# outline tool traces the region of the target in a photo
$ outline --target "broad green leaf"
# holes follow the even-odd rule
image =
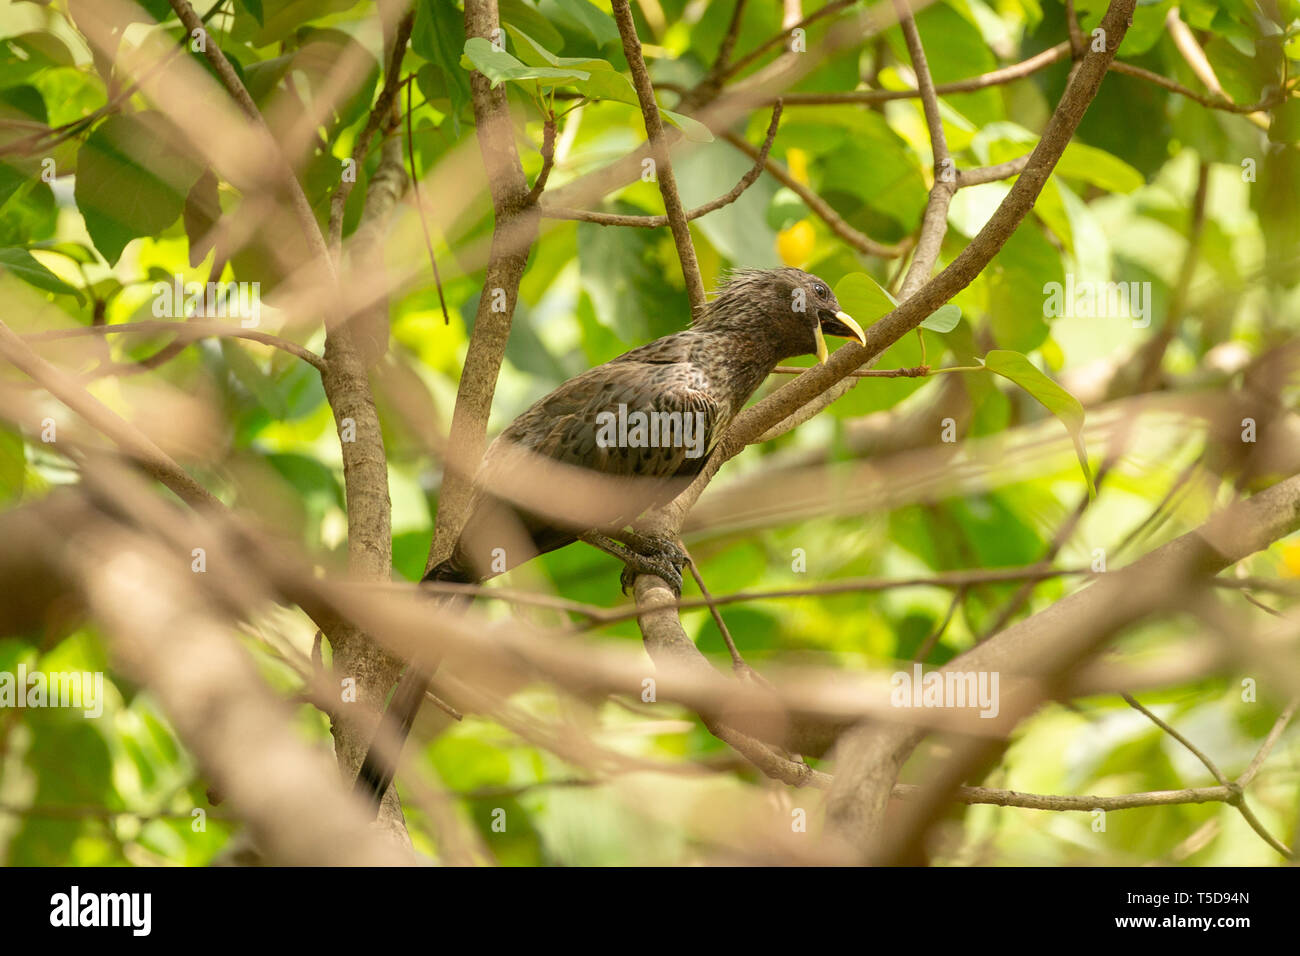
[[[189,244],[189,265],[196,268],[215,244],[216,234],[213,228],[219,220],[221,213],[218,191],[218,182],[211,169],[206,169],[187,195],[183,210],[183,220]]]
[[[1040,225],[1027,220],[1021,224],[1006,242],[982,277],[987,283],[989,320],[997,345],[1026,353],[1038,347],[1050,334],[1044,308],[1043,290],[1046,283],[1053,282],[1063,283],[1065,276],[1060,251],[1044,235]]]
[[[240,5],[244,7],[256,20],[259,25],[264,24],[264,17],[262,0],[239,0]]]
[[[687,323],[690,312],[684,291],[665,286],[662,262],[658,255],[662,240],[651,230],[621,228],[582,222],[577,225],[577,244],[580,281],[592,304],[596,322],[615,333],[624,346],[638,343],[682,329]],[[614,202],[607,208],[616,213],[644,214],[646,210],[624,202]]]
[[[0,501],[8,502],[20,498],[23,493],[27,468],[25,443],[19,430],[0,425]]]
[[[507,25],[507,30],[515,39],[519,62],[540,69],[564,69],[588,74],[584,79],[563,83],[593,100],[611,100],[628,104],[639,108],[639,100],[631,81],[606,60],[598,58],[569,58],[557,56],[519,29]],[[679,128],[687,140],[694,142],[712,142],[713,136],[706,126],[691,118],[661,107],[660,114]]]
[[[682,131],[684,137],[691,142],[699,142],[703,143],[712,142],[714,138],[708,127],[696,120],[683,114],[660,107],[660,113]]]
[[[13,86],[47,69],[73,65],[75,61],[70,51],[63,41],[50,32],[32,32],[0,39],[0,84],[6,87]]]
[[[859,272],[845,276],[835,287],[835,295],[842,308],[865,328],[877,319],[891,311],[897,306],[897,301],[868,274]]]
[[[591,36],[600,47],[619,40],[618,28],[612,17],[586,0],[548,0],[541,12],[555,20],[552,11],[559,14],[559,19],[565,20]]]
[[[587,80],[591,74],[587,71],[549,67],[528,66],[507,52],[497,49],[487,40],[479,36],[466,40],[461,65],[467,69],[476,69],[490,80],[493,87],[507,81],[538,80],[545,86],[567,85],[556,81]]]
[[[916,154],[879,114],[864,110],[848,119],[841,119],[828,110],[813,109],[808,120],[819,119],[823,128],[847,127],[850,135],[837,147],[823,157],[818,165],[821,173],[819,184],[814,176],[813,187],[832,203],[840,214],[852,220],[856,207],[845,200],[857,199],[875,211],[891,218],[904,230],[910,230],[918,224],[927,201],[928,191]]]
[[[1096,491],[1089,465],[1082,435],[1085,417],[1081,403],[1065,389],[1038,369],[1021,353],[1005,350],[993,350],[984,357],[984,363],[987,368],[1020,386],[1063,422],[1074,442],[1076,453],[1086,481],[1090,496],[1095,497]]]
[[[74,195],[95,246],[110,264],[115,265],[127,243],[136,238],[157,235],[179,218],[186,196],[203,171],[175,139],[159,113],[144,112],[125,116],[113,116],[102,122],[79,151]]]
[[[14,247],[0,248],[0,269],[9,271],[30,284],[42,290],[74,296],[80,304],[82,300],[81,292],[61,280],[38,261],[26,249]]]
[[[516,53],[522,62],[531,66],[548,66],[560,68],[573,68],[582,70],[603,69],[614,71],[614,66],[604,59],[588,57],[562,57],[555,55],[521,29],[507,24],[506,29],[516,42]],[[629,81],[628,88],[632,89]]]
[[[1274,143],[1294,143],[1300,140],[1300,99],[1290,98],[1272,111],[1272,121],[1268,130],[1268,138]]]
[[[768,226],[775,231],[783,230],[810,215],[810,210],[797,193],[786,187],[782,187],[774,193],[766,211],[765,220]]]
[[[441,89],[450,101],[453,124],[458,124],[462,108],[470,102],[471,96],[468,76],[460,67],[461,52],[465,41],[464,23],[454,4],[441,0],[421,0],[412,36],[412,48],[429,62],[420,69],[420,84],[427,97],[431,93],[427,70],[439,75]]]
[[[1079,179],[1111,192],[1129,193],[1142,186],[1145,181],[1140,172],[1121,159],[1106,151],[1073,140],[1067,145],[1054,170],[1057,175]]]
[[[220,342],[220,349],[227,368],[233,376],[272,418],[282,419],[288,416],[288,408],[275,383],[241,347],[232,340],[222,338]]]
[[[8,200],[21,189],[31,183],[31,177],[25,173],[5,163],[0,163],[0,207],[3,207]]]
[[[899,305],[898,301],[869,275],[865,273],[853,273],[841,279],[834,291],[842,308],[852,316],[864,327],[891,311]],[[941,333],[949,332],[956,327],[961,317],[961,309],[950,302],[934,312],[920,324],[922,328]]]
[[[921,323],[921,327],[937,332],[944,333],[948,332],[955,328],[961,319],[961,310],[957,305],[950,303],[941,307],[929,316]]]
[[[735,201],[695,221],[693,226],[701,232],[715,249],[733,263],[755,268],[780,265],[775,246],[775,234],[765,220],[768,198],[777,186],[769,177],[762,177]],[[738,151],[720,144],[712,147],[684,151],[674,162],[683,202],[688,208],[705,203],[729,191],[753,164]]]
[[[529,35],[539,38],[541,43],[550,48],[559,49],[564,46],[564,39],[560,32],[553,27],[548,19],[537,10],[531,0],[499,0],[499,15],[501,23],[508,30],[512,27],[528,31]]]

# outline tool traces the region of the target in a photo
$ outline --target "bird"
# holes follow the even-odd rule
[[[421,583],[478,583],[536,556],[582,540],[620,559],[625,565],[620,579],[625,593],[638,574],[656,574],[679,595],[686,553],[673,541],[627,527],[646,511],[670,501],[704,466],[724,431],[781,360],[812,353],[823,364],[828,357],[826,334],[867,343],[861,326],[841,308],[828,284],[811,273],[788,267],[732,271],[689,328],[642,345],[567,381],[522,412],[488,447],[476,472],[464,527],[450,555],[427,571]],[[422,703],[436,662],[410,662],[400,679],[376,735],[392,732],[400,748]],[[583,505],[581,516],[526,505],[500,492],[503,485],[540,491],[543,498],[560,496],[534,473],[560,481],[567,475],[599,479],[594,488],[572,493]],[[396,749],[382,753],[372,742],[356,779],[355,789],[376,810],[395,773]],[[558,474],[545,472],[545,465],[559,466]]]

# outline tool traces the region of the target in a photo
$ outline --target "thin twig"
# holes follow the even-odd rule
[[[1253,104],[1237,104],[1231,101],[1198,93],[1170,79],[1138,66],[1117,60],[1111,63],[1110,70],[1150,82],[1166,90],[1188,98],[1207,108],[1242,114],[1248,114],[1267,110],[1286,99],[1286,91],[1280,88],[1268,94],[1258,102]]]
[[[1053,64],[1070,57],[1069,42],[1063,42],[1025,60],[972,77],[935,86],[935,92],[939,95],[973,92],[1023,79]],[[864,90],[831,92],[783,93],[787,106],[804,106],[850,104],[875,104],[903,99],[918,98],[922,95],[918,88],[901,90]]]
[[[755,162],[734,187],[725,194],[691,210],[686,211],[685,216],[688,221],[694,220],[736,201],[760,176],[768,159],[768,155],[778,129],[783,107],[779,98],[773,107],[772,116],[762,147],[756,155]],[[545,218],[584,221],[602,225],[649,228],[660,228],[670,223],[667,215],[621,215],[560,207],[542,206],[542,213]]]
[[[708,590],[696,563],[683,545],[683,550],[687,556],[687,562],[693,577],[702,594],[703,598],[707,603],[712,617],[732,658],[733,669],[739,672],[752,673],[752,669],[743,659],[717,606]]]
[[[1129,705],[1147,717],[1161,729],[1181,744],[1207,767],[1221,786],[1229,787],[1231,783],[1214,762],[1188,739],[1169,724],[1150,711],[1130,695],[1125,693],[1120,695]]]
[[[736,0],[727,30],[719,46],[718,52],[711,70],[711,76],[716,80],[721,77],[728,64],[739,34],[745,8],[746,0]]]
[[[1176,47],[1186,63],[1201,82],[1217,97],[1225,101],[1231,100],[1219,81],[1204,51],[1201,47],[1191,29],[1181,18],[1179,10],[1176,4],[1170,8],[1165,18],[1165,26]]]
[[[1293,717],[1300,703],[1300,697],[1293,699],[1287,704],[1279,715],[1270,731],[1245,770],[1236,780],[1237,785],[1243,789],[1251,783]]]
[[[612,7],[641,108],[647,135],[656,166],[656,178],[676,247],[693,318],[699,321],[706,306],[705,289],[665,139],[663,125],[631,12],[629,0],[613,0]]]
[[[834,0],[807,16],[795,24],[783,30],[740,59],[731,64],[717,75],[718,80],[728,79],[744,69],[774,46],[786,41],[796,29],[805,29],[814,22],[837,13],[854,4],[857,0]]]
[[[922,42],[906,0],[894,0],[894,5],[917,80],[932,150],[933,180],[923,218],[914,256],[902,285],[900,297],[905,300],[922,287],[928,280],[938,257],[947,228],[947,216],[949,205],[957,187],[955,171],[944,133],[938,97],[929,69]]]
[[[427,252],[433,272],[435,285],[444,319],[444,325],[451,324],[440,274],[432,244],[431,236],[420,194],[420,179],[416,165],[413,145],[411,95],[414,78],[413,74],[407,79],[407,103],[406,116],[407,148],[414,202],[421,225]]]
[[[896,258],[902,256],[911,245],[910,240],[894,245],[877,242],[849,225],[829,204],[813,191],[790,175],[784,166],[769,157],[762,161],[766,171],[785,186],[795,192],[811,211],[822,219],[833,232],[852,247],[865,254],[885,258]],[[728,130],[721,133],[721,138],[753,159],[759,159],[759,151],[737,134]]]
[[[853,372],[847,377],[854,378],[914,378],[927,377],[942,370],[936,370],[924,365],[914,367],[878,370],[874,369],[860,369]],[[793,366],[778,366],[772,371],[776,374],[801,374],[807,372],[808,368]]]
[[[965,169],[957,169],[956,174],[956,186],[960,188],[992,182],[1010,178],[1023,172],[1029,161],[1029,154],[999,164]]]
[[[399,92],[401,66],[413,27],[415,11],[411,9],[398,24],[395,39],[386,67],[385,80],[379,96],[354,144],[351,157],[354,172],[359,171],[364,161],[375,133],[388,121]],[[331,198],[329,224],[329,243],[336,260],[339,256],[345,207],[358,176],[354,175],[350,180],[342,176]],[[409,119],[409,89],[408,85],[408,123]]]
[[[119,334],[172,334],[180,341],[211,337],[238,338],[253,341],[279,349],[295,356],[321,371],[325,370],[326,362],[323,357],[292,341],[273,335],[222,323],[191,321],[186,322],[168,321],[146,321],[82,327],[49,331],[22,336],[28,342],[52,341],[94,335]]]

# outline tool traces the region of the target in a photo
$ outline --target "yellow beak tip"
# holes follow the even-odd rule
[[[855,320],[844,311],[840,311],[836,314],[836,318],[849,328],[860,345],[866,347],[865,333]]]

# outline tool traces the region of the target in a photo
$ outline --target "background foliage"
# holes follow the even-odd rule
[[[1137,77],[1110,73],[1034,211],[981,276],[954,300],[962,319],[950,332],[923,332],[930,365],[970,365],[996,348],[1022,353],[1089,406],[1085,438],[1094,474],[1106,445],[1106,394],[1182,295],[1186,316],[1163,358],[1163,387],[1182,392],[1230,384],[1247,362],[1293,337],[1300,284],[1300,113],[1295,99],[1252,116],[1207,108]],[[0,292],[16,332],[151,320],[152,284],[175,274],[205,282],[219,253],[201,241],[214,217],[239,215],[241,196],[194,161],[149,101],[135,94],[106,111],[122,81],[77,31],[87,0],[10,3],[0,13]],[[686,538],[713,593],[804,586],[854,576],[896,577],[1035,564],[1087,492],[1064,428],[1011,381],[975,375],[863,380],[824,415],[728,464],[718,487],[821,461],[840,482],[863,481],[868,437],[955,388],[968,470],[893,488],[876,506],[706,527]],[[209,803],[204,782],[152,699],[115,672],[92,623],[65,635],[20,632],[0,638],[0,669],[106,670],[110,694],[100,721],[57,710],[0,710],[0,856],[11,864],[209,864],[231,848],[239,825]],[[471,717],[455,726],[425,714],[421,757],[504,864],[688,863],[702,853],[699,829],[738,787],[769,787],[687,714],[590,700],[587,714],[604,745],[629,755],[730,765],[732,773],[703,780],[663,776],[648,782],[662,812],[651,814],[622,798],[618,780],[583,785],[580,770],[493,720]],[[543,98],[580,107],[563,118],[552,188],[623,155],[645,139],[614,22],[603,0],[501,0],[508,55],[466,43],[461,10],[448,0],[420,0],[406,69],[415,75],[412,148],[419,177],[475,136],[466,61],[505,83],[518,116],[525,173],[539,171]],[[326,567],[345,564],[343,477],[334,426],[316,370],[289,355],[248,342],[201,340],[146,375],[94,378],[91,391],[124,414],[138,414],[154,380],[216,400],[230,466],[200,478],[228,504],[262,516]],[[689,310],[669,231],[551,222],[524,275],[490,433],[566,378],[685,323]],[[458,267],[460,252],[491,233],[491,210],[484,200],[433,241],[451,322],[430,279],[392,296],[390,349],[376,383],[389,462],[396,572],[409,581],[421,575],[438,498],[441,464],[387,399],[385,380],[418,385],[439,433],[449,420],[483,275]],[[222,0],[208,25],[277,132],[324,89],[342,49],[359,45],[372,60],[373,73],[318,131],[319,145],[299,176],[320,220],[380,82],[380,38],[372,4],[352,0]],[[936,631],[925,660],[940,665],[988,633],[1019,583],[919,588],[743,603],[723,612],[752,666],[781,656],[851,667],[910,660]],[[941,862],[1016,864],[1270,864],[1280,860],[1227,805],[1215,803],[1114,812],[1100,834],[1088,815],[975,806],[954,814]],[[919,100],[867,105],[788,106],[771,155],[858,231],[892,244],[917,232],[930,185],[929,144]],[[985,784],[1031,792],[1113,794],[1211,783],[1200,763],[1120,698],[1102,695],[1048,708],[1024,724]],[[1214,473],[1211,439],[1196,422],[1148,418],[1055,559],[1060,568],[1089,567],[1100,548],[1118,565],[1196,525],[1232,490]],[[731,268],[798,264],[828,280],[863,326],[879,315],[859,276],[896,289],[898,263],[855,253],[790,189],[765,176],[733,203],[692,224],[707,285]],[[1067,37],[1063,6],[1034,0],[942,0],[915,16],[937,84],[964,79],[1042,52]],[[1300,10],[1294,1],[1188,0],[1178,6],[1228,95],[1238,103],[1260,102],[1300,58]],[[958,168],[1006,161],[1029,151],[1066,82],[1068,57],[1018,82],[944,97],[944,128]],[[1227,768],[1244,767],[1277,714],[1265,675],[1219,671],[1142,696]],[[732,2],[633,4],[664,104],[708,74],[731,19]],[[913,85],[898,27],[820,62],[793,90],[811,93]],[[618,603],[616,563],[577,546],[544,557],[501,581],[603,606]],[[1117,317],[1044,317],[1044,285],[1073,279],[1151,283],[1152,328]],[[9,508],[76,478],[31,427],[0,426],[0,503]],[[752,161],[682,116],[689,143],[674,159],[688,209],[729,190]],[[313,640],[311,622],[288,611],[242,635],[267,680],[292,697]],[[1119,58],[1199,89],[1164,25],[1172,0],[1140,5]],[[1287,843],[1296,838],[1295,736],[1285,739],[1254,790],[1258,815]],[[957,255],[1009,188],[999,181],[957,193],[940,262]],[[1188,623],[1175,618],[1135,629],[1116,643],[1116,659],[1136,662],[1177,652]],[[183,32],[165,1],[144,0],[138,21],[121,25],[122,50],[180,42]],[[256,239],[231,255],[224,278],[260,282],[272,322],[279,274]],[[779,4],[750,3],[735,48],[741,55],[781,31]],[[1243,565],[1253,577],[1300,575],[1300,545],[1283,541]],[[1181,276],[1200,164],[1209,164],[1201,250],[1189,280]],[[105,337],[102,359],[132,364],[155,354],[167,335]],[[661,213],[656,185],[636,182],[606,199],[606,212]],[[564,717],[554,694],[534,687],[515,697],[519,714]],[[705,653],[726,656],[707,611],[682,616]],[[376,140],[349,201],[343,233],[352,234],[379,151]],[[1043,608],[1078,585],[1069,577],[1039,582],[1022,614]],[[883,356],[879,368],[920,365],[918,338],[908,335]],[[327,719],[302,703],[301,733],[327,747]],[[1127,551],[1118,547],[1177,486],[1162,515]],[[769,118],[760,108],[737,131],[760,143]],[[635,621],[602,628],[607,641],[638,642]],[[417,848],[435,851],[419,809],[409,817]],[[21,145],[44,126],[62,131],[34,154]],[[1105,4],[1078,0],[1085,36]],[[1262,614],[1237,594],[1224,595],[1234,615]],[[320,330],[282,332],[320,352]],[[913,446],[939,447],[937,417]],[[1244,677],[1261,682],[1259,702],[1241,700]],[[490,829],[496,807],[513,822],[506,835]],[[486,182],[469,170],[463,189],[486,195]],[[204,832],[190,825],[194,806],[210,812]],[[777,806],[803,800],[771,784]],[[1180,474],[1199,460],[1198,480],[1179,486]],[[807,553],[807,572],[792,570],[793,549]]]

